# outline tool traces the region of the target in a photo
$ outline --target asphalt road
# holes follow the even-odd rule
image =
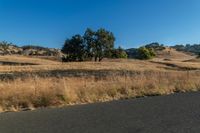
[[[70,107],[66,107],[58,109],[42,109],[34,111],[23,112],[15,113],[4,113],[0,114],[0,133],[200,133],[200,93],[198,92],[196,93],[174,94],[175,95],[153,97],[133,99],[134,100],[126,100],[95,104],[74,106]]]

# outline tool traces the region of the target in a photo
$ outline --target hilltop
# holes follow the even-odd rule
[[[182,44],[180,45],[170,46],[173,48],[177,50],[178,51],[189,52],[194,54],[198,54],[196,55],[200,54],[200,44],[192,44],[194,45],[189,44],[183,45]]]
[[[63,54],[62,53],[60,49],[51,48],[48,48],[40,46],[29,45],[21,46],[22,47],[12,44],[13,43],[4,42],[0,42],[0,55],[19,55],[34,56],[34,55],[37,56],[55,56],[59,57]]]

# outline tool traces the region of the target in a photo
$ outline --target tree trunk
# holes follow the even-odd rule
[[[95,55],[95,62],[97,62],[97,57]]]
[[[103,58],[104,57],[99,57],[99,62],[101,62]]]

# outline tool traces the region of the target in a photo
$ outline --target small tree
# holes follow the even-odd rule
[[[140,47],[138,50],[138,55],[139,53],[138,58],[141,59],[145,60],[153,58],[156,54],[155,53],[153,50],[154,49],[149,49],[144,47]]]
[[[68,39],[66,40],[64,45],[61,51],[65,54],[67,55],[64,58],[63,56],[63,61],[83,61],[85,56],[85,46],[83,42],[84,42],[83,38],[79,35],[76,35],[74,36],[70,39]]]

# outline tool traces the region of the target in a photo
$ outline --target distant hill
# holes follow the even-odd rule
[[[196,52],[194,52],[196,50],[192,50],[194,49],[193,46],[191,46],[192,48],[189,50],[183,49],[186,47],[177,47],[175,46],[171,47],[165,46],[162,44],[160,44],[156,42],[155,43],[151,43],[143,46],[143,47],[150,48],[154,50],[156,54],[156,57],[154,58],[161,60],[189,60],[194,58],[196,57],[191,54],[192,51],[193,53],[198,53],[198,50],[200,53],[200,49],[199,51],[198,48],[197,48]],[[131,48],[126,50],[127,53],[129,58],[138,58],[139,54],[138,53],[138,48]],[[194,46],[197,47],[196,45]],[[179,48],[181,49],[178,49]]]
[[[25,55],[30,56],[28,55],[35,56],[62,56],[62,53],[60,49],[50,48],[40,47],[42,46],[27,45],[20,47],[16,45],[11,44],[13,43],[4,42],[0,42],[0,55]]]
[[[154,50],[156,54],[156,58],[169,59],[177,59],[179,58],[187,60],[192,59],[192,54],[195,55],[199,55],[200,51],[200,44],[188,45],[190,44],[184,45],[179,45],[171,46],[169,47],[162,44],[160,44],[156,42],[142,46],[148,48],[149,48]],[[63,54],[60,49],[50,48],[34,45],[26,45],[19,47],[21,46],[14,45],[14,44],[3,41],[4,42],[0,42],[0,55],[19,55],[34,56],[38,56],[42,57],[43,56],[47,56],[62,57],[63,55]],[[131,48],[125,50],[128,56],[128,58],[139,58],[138,48]]]
[[[162,44],[160,44],[156,42],[152,43],[142,46],[150,49],[153,49],[155,52],[164,50],[166,47]],[[138,48],[129,48],[131,49],[126,49],[126,53],[127,53],[129,58],[139,58]]]
[[[178,51],[188,52],[198,55],[200,54],[200,44],[195,44],[193,45],[188,44],[184,45],[180,45],[170,46],[173,48],[177,50]]]
[[[137,58],[138,56],[138,49],[136,48],[129,48],[131,49],[127,49],[125,50],[128,56],[128,58]]]

